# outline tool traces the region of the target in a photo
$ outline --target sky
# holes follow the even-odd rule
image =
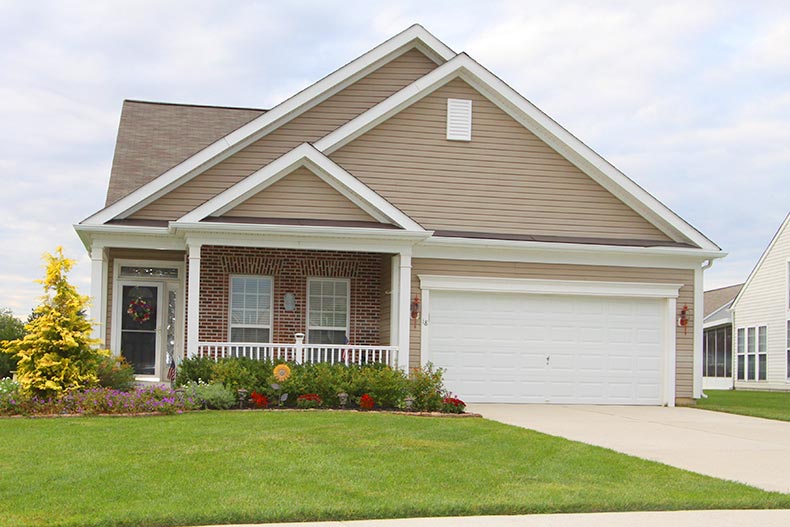
[[[0,270],[0,305],[25,318],[41,295],[42,255],[60,246],[77,264],[69,277],[84,295],[89,293],[90,262],[72,226],[103,207],[123,99],[263,108],[273,106],[414,23],[419,23],[457,52],[467,52],[729,253],[704,274],[706,290],[744,281],[790,209],[790,9],[783,1],[565,1],[561,0],[461,1],[173,1],[27,2],[0,0],[0,247],[5,248]]]

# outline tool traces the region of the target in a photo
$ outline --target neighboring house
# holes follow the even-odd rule
[[[268,111],[125,101],[105,208],[75,226],[92,258],[92,292],[98,333],[112,350],[130,359],[141,378],[162,379],[171,356],[239,356],[358,362],[383,361],[406,368],[432,363],[444,369],[447,387],[469,402],[534,402],[667,405],[700,396],[702,383],[702,321],[694,307],[702,305],[704,266],[724,253],[703,235],[466,54],[454,52],[421,27],[413,26]],[[681,327],[678,316],[685,305],[689,324]]]
[[[786,218],[762,255],[732,305],[733,323],[735,334],[734,352],[735,356],[735,389],[748,389],[790,390],[790,213]]]
[[[706,291],[704,297],[703,372],[703,389],[729,389],[733,388],[732,361],[732,317],[730,306],[744,284],[738,284],[732,286]]]

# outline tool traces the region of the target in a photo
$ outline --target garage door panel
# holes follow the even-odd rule
[[[661,404],[663,313],[660,300],[592,297],[438,291],[431,293],[428,339],[428,359],[438,366],[446,369],[445,380],[449,389],[468,402],[546,402],[602,404]]]

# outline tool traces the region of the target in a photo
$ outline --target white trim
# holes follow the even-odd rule
[[[679,290],[683,284],[659,283],[617,282],[570,280],[553,280],[463,276],[425,275],[418,275],[421,289],[456,291],[544,294],[558,295],[654,298],[677,298]]]
[[[234,325],[232,321],[232,315],[233,307],[232,303],[233,291],[232,283],[234,278],[245,278],[268,279],[270,290],[269,321],[268,326],[244,324],[237,325],[234,327],[240,328],[269,329],[269,338],[267,342],[274,342],[273,337],[273,322],[275,301],[274,294],[274,277],[270,275],[238,274],[228,274],[227,278],[228,282],[228,307],[227,342],[234,342],[232,339],[232,330]],[[243,342],[253,342],[251,341],[240,341]]]
[[[498,78],[462,52],[457,56],[316,142],[314,146],[328,155],[453,79],[459,77],[466,81],[504,111],[556,150],[567,159],[673,239],[689,240],[704,250],[717,252],[720,248],[646,191]]]
[[[430,237],[415,247],[413,255],[417,258],[430,258],[499,261],[510,261],[542,263],[603,265],[637,267],[651,267],[696,269],[704,260],[725,255],[721,252],[708,252],[697,249],[678,247],[656,247],[614,246],[586,244],[462,238],[444,237]]]
[[[308,277],[306,281],[306,295],[305,328],[305,336],[307,344],[321,344],[312,342],[309,337],[309,333],[311,328],[310,323],[310,289],[311,283],[322,282],[345,282],[347,286],[346,311],[346,328],[317,326],[312,329],[319,331],[325,330],[332,331],[345,330],[345,335],[350,344],[351,340],[351,329],[350,325],[351,311],[351,280],[347,278],[319,277],[313,277]]]
[[[399,261],[397,255],[390,256],[390,268],[391,278],[389,295],[390,293],[390,346],[398,346],[398,339],[399,329],[398,318],[399,312],[398,308],[399,304],[399,293],[400,289],[399,284],[400,275],[399,268]]]
[[[615,297],[652,298],[664,300],[663,315],[662,385],[661,404],[672,407],[676,401],[676,340],[675,317],[676,305],[680,284],[668,284],[586,281],[547,280],[443,276],[438,275],[418,275],[422,302],[420,363],[425,364],[430,358],[430,313],[431,291],[465,291],[526,294],[544,294],[582,296],[586,295]]]
[[[90,315],[92,326],[92,338],[100,340],[102,349],[105,345],[106,339],[106,313],[107,297],[106,293],[107,287],[107,273],[108,261],[104,247],[100,245],[94,245],[90,252],[91,264],[91,292]]]
[[[401,251],[398,256],[399,275],[398,308],[398,329],[399,367],[409,372],[410,360],[409,352],[410,344],[410,330],[411,318],[410,311],[412,272],[412,257],[410,251]]]
[[[735,310],[738,303],[751,283],[758,270],[761,266],[774,246],[790,223],[790,212],[785,218],[759,259],[757,263],[750,273],[746,281],[733,301],[731,309]]]
[[[175,224],[199,222],[209,216],[221,216],[269,186],[290,174],[296,169],[303,166],[307,168],[317,176],[378,221],[385,223],[392,222],[408,231],[426,232],[422,227],[344,169],[307,143],[302,144],[273,161],[192,211],[181,217]]]
[[[193,243],[188,245],[188,275],[187,292],[188,298],[187,321],[187,357],[193,357],[197,355],[199,343],[199,320],[200,288],[201,254],[201,245]]]
[[[415,47],[439,64],[454,57],[455,53],[421,26],[415,24],[295,95],[188,158],[130,194],[84,220],[82,224],[102,224],[116,217],[126,217],[178,186],[237,152],[362,78],[379,67]]]
[[[677,373],[676,356],[676,330],[675,326],[676,308],[677,298],[666,298],[664,329],[664,352],[663,354],[665,362],[663,367],[664,375],[664,379],[663,404],[670,407],[674,407],[676,398],[676,377]]]

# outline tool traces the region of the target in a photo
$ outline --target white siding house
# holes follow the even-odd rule
[[[788,215],[763,254],[733,304],[733,366],[736,388],[749,389],[790,390],[790,215]]]

